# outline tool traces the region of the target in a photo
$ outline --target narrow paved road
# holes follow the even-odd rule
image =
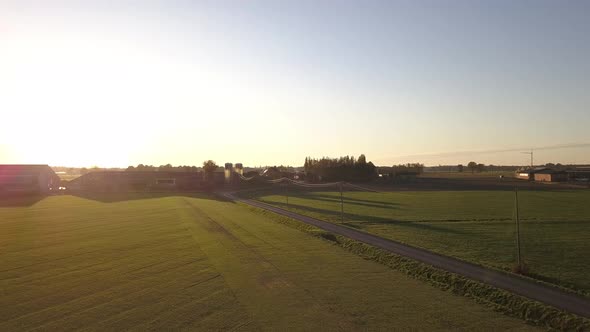
[[[339,225],[327,222],[285,210],[272,205],[249,199],[242,199],[230,193],[222,194],[229,199],[277,213],[317,227],[330,232],[357,240],[402,256],[408,257],[444,270],[464,276],[523,296],[590,319],[590,299],[556,288],[523,278],[469,263],[421,249],[409,246],[392,240],[386,239]]]

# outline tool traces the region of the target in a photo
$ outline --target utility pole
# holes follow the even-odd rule
[[[533,156],[533,149],[531,149],[530,152],[520,152],[524,154],[528,154],[530,155],[530,159],[531,167],[532,168],[534,167]]]
[[[520,231],[519,213],[518,198],[518,189],[519,188],[515,187],[515,210],[516,232],[516,237],[517,259],[517,263],[520,271],[521,267],[522,269],[521,254]]]
[[[341,181],[339,184],[340,189],[341,207],[341,223],[345,222],[344,221],[343,200],[343,185]]]
[[[289,182],[287,181],[285,185],[285,190],[286,204],[289,205],[289,201],[288,188]]]

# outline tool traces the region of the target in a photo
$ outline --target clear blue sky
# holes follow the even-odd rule
[[[34,162],[78,166],[125,166],[129,164],[199,164],[204,158],[252,165],[279,164],[301,165],[305,156],[367,155],[368,159],[382,165],[404,162],[423,162],[430,165],[466,163],[471,159],[488,164],[526,164],[528,159],[520,150],[574,144],[578,147],[537,150],[537,162],[590,163],[590,1],[165,1],[159,2],[125,1],[99,5],[91,2],[54,2],[2,1],[0,9],[0,113],[13,124],[0,132],[0,162]]]

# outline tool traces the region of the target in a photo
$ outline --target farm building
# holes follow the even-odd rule
[[[226,183],[230,183],[232,179],[234,170],[233,165],[232,163],[225,163],[224,172],[224,178]]]
[[[67,190],[100,191],[104,191],[108,192],[115,191],[188,191],[202,189],[204,184],[203,172],[173,172],[151,171],[101,171],[88,173],[67,183]]]
[[[549,169],[545,169],[534,173],[534,180],[538,182],[561,182],[566,181],[568,180],[568,176],[567,172],[563,171],[553,170]]]
[[[539,167],[535,168],[531,168],[522,170],[518,170],[515,175],[517,179],[530,180],[535,180],[535,179],[534,175],[538,172],[539,172],[547,170],[549,169],[545,167]]]
[[[243,164],[241,163],[236,163],[234,168],[235,172],[239,174],[239,175],[243,175]]]
[[[94,191],[109,192],[127,192],[150,191],[193,191],[205,189],[213,185],[234,184],[240,181],[231,171],[228,178],[223,169],[218,169],[212,173],[209,179],[204,172],[159,171],[101,171],[91,172],[81,176],[69,182],[66,186],[68,190]]]
[[[577,167],[579,168],[574,168],[566,171],[568,174],[568,179],[575,182],[583,182],[590,183],[590,167]]]
[[[0,165],[0,193],[7,194],[15,194],[19,193],[32,194],[46,194],[53,190],[57,190],[60,184],[60,179],[54,171],[47,165]]]

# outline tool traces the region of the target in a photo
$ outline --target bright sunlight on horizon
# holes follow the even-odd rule
[[[69,166],[123,167],[140,164],[199,165],[205,159],[249,165],[302,165],[305,156],[365,155],[379,166],[418,161],[428,165],[467,163],[471,158],[487,164],[527,165],[529,157],[519,152],[535,147],[538,163],[590,163],[590,63],[590,3],[573,1],[568,7],[552,1],[524,2],[501,1],[484,3],[465,1],[432,2],[396,1],[340,2],[223,1],[121,2],[106,4],[61,1],[34,5],[16,1],[0,2],[0,112],[2,120],[0,135],[0,163],[36,163]]]

